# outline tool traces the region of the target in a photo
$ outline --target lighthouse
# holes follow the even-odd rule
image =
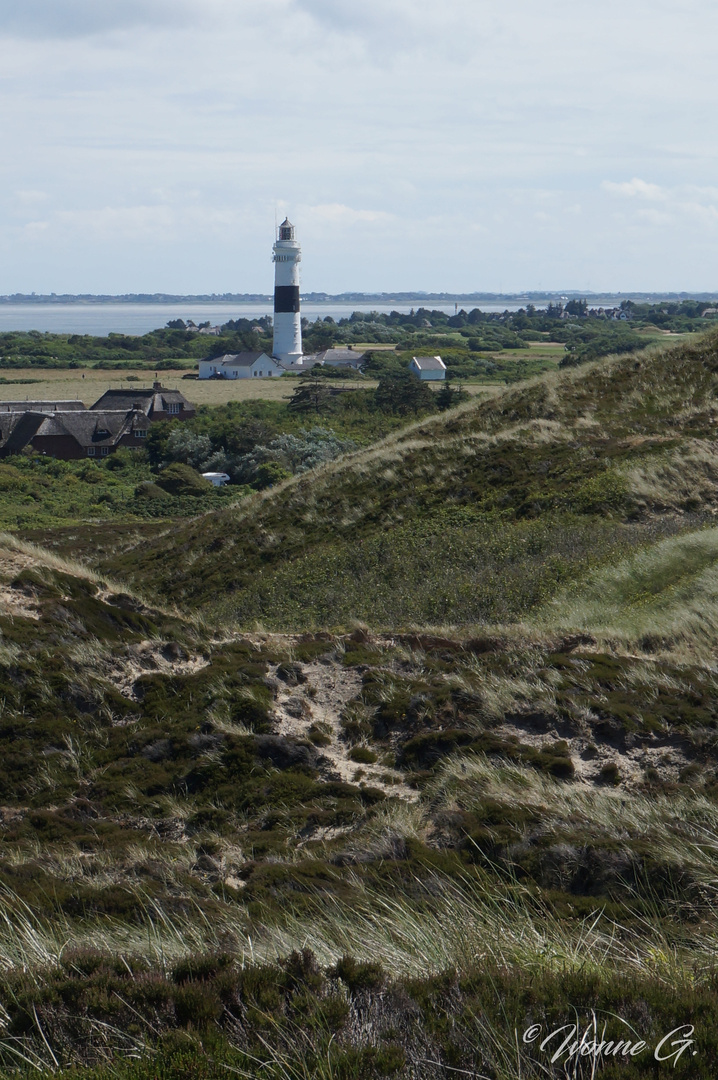
[[[299,280],[299,264],[301,260],[301,248],[295,237],[295,228],[286,217],[284,221],[279,227],[278,233],[273,249],[273,258],[275,269],[273,356],[279,361],[302,364],[302,349]]]

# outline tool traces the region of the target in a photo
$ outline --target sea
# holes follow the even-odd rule
[[[141,335],[166,326],[167,322],[174,319],[193,320],[197,325],[209,321],[214,327],[236,318],[256,319],[272,313],[272,302],[242,303],[223,302],[169,303],[123,303],[19,304],[0,304],[0,331],[30,331],[105,336],[110,333]],[[499,304],[467,302],[449,302],[416,301],[384,305],[377,303],[302,303],[302,313],[310,322],[330,316],[336,321],[348,317],[355,311],[401,312],[406,314],[421,307],[453,314],[462,308],[469,310],[478,306],[483,312],[517,310],[526,304],[508,302]]]

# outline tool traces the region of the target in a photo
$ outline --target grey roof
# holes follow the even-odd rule
[[[314,366],[315,360],[313,357],[307,356],[302,357],[303,363],[300,363],[295,360],[289,362],[285,361],[276,361],[281,368],[286,372],[298,372],[303,373],[308,371]]]
[[[359,351],[349,348],[329,348],[316,354],[317,361],[329,364],[343,362],[349,362],[356,363],[361,361],[366,355],[365,351]]]
[[[220,357],[212,358],[206,358],[206,362],[210,362],[214,361],[218,366],[237,367],[250,367],[259,359],[263,357],[270,361],[272,359],[263,351],[253,352],[247,351],[236,354],[226,354]]]
[[[5,417],[0,417],[0,446],[9,453],[18,452],[30,441],[46,418],[47,414],[28,412],[24,413],[12,413]]]
[[[103,410],[126,411],[139,407],[149,416],[154,412],[164,412],[168,404],[176,404],[180,403],[192,409],[193,407],[180,391],[163,388],[160,383],[155,383],[153,389],[111,389],[105,392],[100,399],[91,406],[90,411]]]
[[[51,401],[37,400],[26,400],[24,401],[0,401],[0,413],[22,413],[30,411],[35,412],[74,411],[86,410],[85,404],[79,400],[55,400]]]
[[[135,429],[147,430],[147,417],[143,410],[88,410],[83,413],[77,412],[58,413],[43,416],[42,422],[34,434],[39,437],[71,435],[81,446],[112,446],[124,435]]]
[[[434,356],[432,357],[413,357],[413,362],[421,370],[445,370],[445,365],[439,356]]]
[[[289,220],[287,215],[281,225],[280,228],[286,228],[284,227],[293,228],[292,224]]]

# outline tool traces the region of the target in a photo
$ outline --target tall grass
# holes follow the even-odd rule
[[[718,528],[707,528],[692,533],[663,540],[651,547],[621,560],[615,565],[593,571],[581,586],[568,588],[544,605],[530,621],[540,629],[579,629],[628,643],[653,635],[659,637],[668,646],[681,647],[684,651],[710,659],[718,638]]]
[[[718,804],[712,799],[696,792],[669,795],[609,788],[579,783],[559,783],[533,769],[495,762],[479,754],[447,759],[426,795],[434,814],[443,810],[473,810],[485,799],[508,808],[524,807],[538,812],[546,834],[554,830],[575,834],[578,843],[605,838],[649,845],[654,857],[672,867],[689,870],[695,885],[704,887],[706,896],[711,897],[718,886]]]
[[[42,915],[5,889],[0,907],[0,970],[34,973],[41,985],[44,973],[58,966],[67,952],[96,952],[114,957],[123,956],[168,973],[181,958],[220,951],[232,953],[237,963],[272,962],[296,950],[311,949],[322,965],[335,964],[344,954],[379,963],[395,974],[424,976],[450,969],[466,971],[485,961],[498,968],[612,971],[638,970],[675,978],[690,964],[693,979],[697,965],[712,966],[718,933],[715,927],[684,940],[679,930],[670,940],[665,929],[647,927],[645,934],[630,933],[597,911],[588,918],[568,923],[552,913],[534,892],[505,874],[493,874],[477,868],[458,880],[427,871],[404,892],[393,895],[378,891],[357,874],[344,880],[351,885],[351,902],[319,893],[300,913],[289,912],[252,926],[241,908],[230,902],[216,904],[210,919],[196,903],[185,915],[172,914],[136,887],[134,893],[140,917],[131,925],[112,919],[74,921],[62,915]],[[696,834],[693,847],[702,851],[707,876],[707,856],[716,857],[716,835],[702,842]],[[666,972],[666,956],[673,956],[670,974]]]

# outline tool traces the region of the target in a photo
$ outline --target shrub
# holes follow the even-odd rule
[[[599,779],[601,783],[614,786],[619,786],[621,779],[620,770],[615,762],[608,762],[602,766],[599,772]]]
[[[268,461],[258,466],[250,485],[257,490],[263,490],[280,483],[291,476],[291,472],[277,461]]]
[[[182,1026],[203,1029],[219,1019],[223,1010],[222,1004],[214,988],[203,983],[188,982],[180,985],[175,995],[175,1013],[178,1024]]]
[[[135,488],[134,496],[141,499],[156,500],[165,500],[169,498],[169,493],[161,488],[158,484],[151,481],[144,481]]]
[[[372,962],[360,962],[350,956],[344,956],[338,962],[335,968],[329,973],[333,976],[342,980],[353,993],[376,988],[384,982],[384,973],[380,963]]]
[[[211,489],[209,483],[190,466],[178,462],[168,466],[161,472],[156,485],[170,494],[178,496],[186,495],[195,496],[206,495]]]
[[[353,746],[349,752],[349,758],[354,762],[362,764],[374,764],[377,760],[377,754],[366,746]]]

